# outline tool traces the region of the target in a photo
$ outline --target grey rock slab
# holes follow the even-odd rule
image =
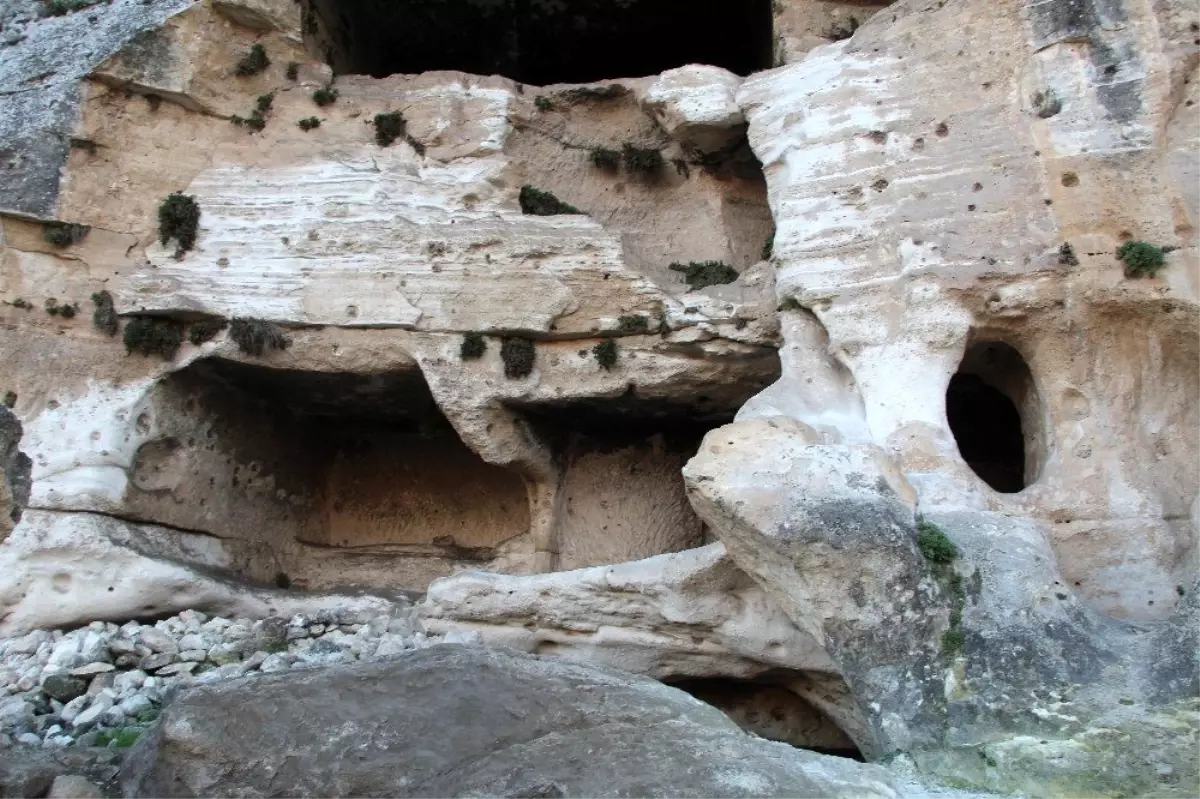
[[[104,662],[93,662],[73,669],[69,673],[73,676],[81,677],[84,676],[92,676],[103,673],[114,671],[116,667],[113,664]]]
[[[888,773],[879,767],[802,751],[747,735],[719,711],[661,683],[612,669],[479,647],[435,646],[386,661],[315,668],[204,685],[182,693],[165,709],[160,723],[131,750],[120,775],[124,796],[271,795],[306,796],[449,796],[454,795],[899,797]]]
[[[42,683],[42,689],[45,694],[66,704],[85,693],[87,689],[87,682],[77,677],[59,674],[48,676]]]
[[[104,795],[101,789],[86,778],[79,775],[61,775],[55,778],[47,795],[48,799],[101,799]]]

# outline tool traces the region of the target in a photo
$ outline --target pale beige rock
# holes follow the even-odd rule
[[[717,152],[735,143],[744,133],[745,120],[735,100],[736,93],[742,82],[742,78],[720,68],[698,65],[692,65],[662,73],[643,95],[642,103],[669,135],[705,153]]]

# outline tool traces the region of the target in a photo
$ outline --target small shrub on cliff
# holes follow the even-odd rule
[[[958,557],[958,552],[957,548],[937,525],[930,522],[922,521],[918,524],[917,546],[926,560],[934,564],[948,564]]]
[[[649,331],[649,320],[647,316],[643,315],[621,315],[618,320],[618,330],[625,333],[644,333]]]
[[[382,147],[387,147],[397,139],[403,137],[406,133],[406,120],[402,112],[387,112],[378,114],[374,118],[373,122],[375,129],[375,139],[377,144]]]
[[[285,72],[285,77],[290,81],[296,81],[298,78],[299,63],[294,61],[288,63]]]
[[[501,348],[501,357],[504,364],[506,378],[519,379],[527,376],[532,373],[535,361],[535,346],[531,340],[517,337],[508,337],[503,340]]]
[[[641,148],[626,142],[622,150],[622,159],[626,168],[631,172],[653,175],[659,173],[665,164],[660,150],[652,148]]]
[[[1058,258],[1058,264],[1068,266],[1078,266],[1080,263],[1076,255],[1072,246],[1069,242],[1065,242],[1059,247]]]
[[[776,310],[783,311],[799,311],[803,309],[803,307],[799,301],[793,296],[786,296]]]
[[[589,151],[589,157],[593,165],[598,168],[608,171],[618,171],[621,161],[621,153],[612,149],[600,146],[594,146]]]
[[[535,107],[540,111],[545,112],[553,110],[555,106],[552,100],[548,97],[544,95],[537,95],[534,100]]]
[[[592,353],[601,367],[607,371],[611,369],[616,363],[618,359],[618,347],[614,339],[606,339],[593,347]]]
[[[466,360],[477,359],[483,356],[486,350],[486,344],[483,335],[477,332],[469,332],[464,335],[460,348],[460,356],[462,360]]]
[[[583,212],[571,205],[560,200],[550,192],[537,189],[526,184],[520,191],[519,203],[523,213],[529,215],[545,216],[571,214],[582,214]]]
[[[1165,249],[1142,241],[1131,241],[1121,245],[1116,254],[1117,259],[1125,264],[1125,277],[1154,277],[1165,265]]]
[[[27,311],[32,310],[33,305],[23,298],[21,297],[16,297],[11,303],[12,307],[19,309],[23,309]]]
[[[89,226],[80,224],[59,222],[50,222],[43,228],[43,239],[48,243],[58,247],[66,247],[82,241],[90,230]]]
[[[173,360],[183,340],[181,325],[171,320],[144,316],[134,316],[126,323],[123,340],[128,354],[137,353],[144,356],[158,354],[165,360]]]
[[[164,246],[173,238],[177,242],[176,258],[182,257],[183,253],[192,249],[195,244],[201,212],[195,198],[177,191],[170,194],[158,207],[158,228],[160,244]]]
[[[335,103],[339,95],[336,89],[327,86],[316,90],[312,95],[313,102],[320,107],[325,107]]]
[[[223,318],[214,318],[200,321],[193,324],[190,329],[188,338],[191,344],[198,346],[210,341],[223,330],[228,326],[228,322]]]
[[[672,271],[682,272],[691,290],[698,290],[711,286],[732,283],[739,277],[739,273],[731,266],[723,262],[717,261],[702,261],[704,262],[672,263],[669,267]]]
[[[230,324],[230,335],[243,353],[255,356],[261,356],[268,350],[284,350],[292,343],[279,326],[267,321],[254,318],[234,318]]]
[[[56,298],[48,298],[44,304],[44,308],[47,313],[52,316],[61,316],[62,318],[69,319],[74,317],[78,311],[78,307],[77,303],[68,304],[68,303],[59,304]]]
[[[307,132],[319,127],[321,123],[320,119],[313,117],[308,117],[298,121],[298,125],[302,131]]]
[[[115,336],[119,329],[119,324],[112,296],[106,289],[91,295],[91,299],[95,306],[92,318],[94,326],[99,330],[109,336]]]
[[[10,390],[5,392],[2,402],[4,406],[10,409],[14,407],[18,400],[18,396],[16,392]]]
[[[262,44],[256,43],[251,48],[238,62],[235,68],[235,74],[240,77],[249,77],[265,71],[271,63]]]
[[[761,255],[761,260],[767,261],[772,260],[775,235],[774,230],[765,241]]]

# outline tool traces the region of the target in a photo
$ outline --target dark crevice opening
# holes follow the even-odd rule
[[[574,0],[567,4],[535,0],[304,0],[304,29],[307,43],[328,60],[336,74],[356,73],[382,77],[392,74],[452,70],[484,75],[499,74],[527,84],[584,83],[613,78],[646,76],[689,64],[710,64],[743,75],[772,66],[772,0]]]
[[[850,738],[833,720],[799,696],[771,679],[720,678],[665,678],[663,682],[687,693],[695,698],[720,710],[743,729],[766,739],[781,742],[806,750],[865,762],[866,758]]]
[[[946,393],[947,419],[962,458],[977,475],[996,491],[1003,493],[1018,493],[1030,484],[1044,455],[1038,433],[1040,420],[1036,418],[1040,407],[1030,371],[1022,356],[1012,347],[1001,342],[980,342],[969,347],[958,372],[951,378]]]

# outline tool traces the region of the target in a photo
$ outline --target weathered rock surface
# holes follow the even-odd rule
[[[718,711],[659,683],[603,667],[537,658],[502,650],[441,645],[382,664],[327,668],[285,679],[273,676],[203,687],[182,695],[168,707],[156,731],[138,744],[125,763],[121,782],[126,796],[264,795],[453,796],[459,795],[660,796],[898,796],[884,771],[876,767],[810,753],[745,735]],[[314,693],[337,701],[310,701]]]

